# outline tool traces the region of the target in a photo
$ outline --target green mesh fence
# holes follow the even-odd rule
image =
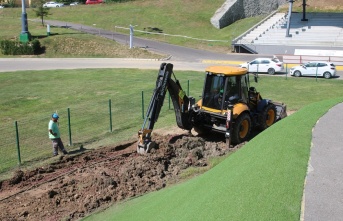
[[[135,94],[125,94],[110,98],[111,104],[112,132],[110,129],[110,117],[109,100],[99,100],[95,105],[80,101],[69,106],[61,110],[57,110],[59,115],[59,126],[63,143],[67,150],[72,153],[79,151],[81,145],[86,149],[92,149],[100,147],[116,145],[120,142],[137,138],[137,133],[143,124],[142,107],[142,94],[137,93]],[[29,165],[38,161],[52,157],[52,147],[50,139],[48,137],[48,125],[52,112],[37,113],[35,118],[26,119],[25,117],[11,121],[4,122],[0,127],[0,148],[3,152],[0,156],[0,174],[9,170],[17,168],[19,165],[24,166]],[[156,129],[173,125],[176,125],[173,107],[169,105],[168,93],[159,118],[155,126]],[[152,91],[144,92],[144,116],[150,100]],[[19,164],[19,157],[17,149],[17,142],[19,142],[21,164]],[[17,121],[19,140],[16,139],[16,132],[15,121]],[[68,112],[68,107],[70,115],[70,137],[69,135]]]

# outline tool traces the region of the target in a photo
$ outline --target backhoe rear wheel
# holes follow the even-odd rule
[[[235,122],[232,129],[232,136],[231,136],[233,145],[234,144],[238,144],[243,142],[247,140],[250,135],[251,129],[251,119],[248,113],[242,113],[235,121]]]
[[[259,126],[258,126],[260,130],[264,130],[269,127],[273,124],[275,123],[276,119],[276,108],[274,104],[270,103],[266,106],[265,106],[259,115],[258,120]]]

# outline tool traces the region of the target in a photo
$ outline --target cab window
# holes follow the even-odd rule
[[[218,103],[215,103],[214,98],[218,96],[219,93],[223,93],[225,83],[224,81],[224,77],[219,75],[215,75],[208,73],[206,75],[205,84],[205,88],[203,94],[203,105],[207,107],[214,108],[218,108]]]

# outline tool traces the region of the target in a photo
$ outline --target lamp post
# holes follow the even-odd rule
[[[22,14],[21,18],[22,26],[22,30],[20,34],[20,42],[26,43],[27,42],[30,40],[30,34],[28,30],[27,14],[26,13],[25,0],[22,0]]]
[[[292,8],[294,0],[289,0],[289,6],[288,19],[287,24],[286,37],[291,37],[293,36],[289,33],[290,31],[290,26],[291,18]]]
[[[129,48],[132,49],[133,47],[133,40],[134,30],[132,25],[130,23],[130,44]]]
[[[303,19],[302,17],[301,21],[308,21],[308,19],[306,19],[306,0],[303,0],[303,5],[302,3],[303,9]]]
[[[133,47],[133,42],[134,38],[133,40],[134,34],[134,27],[138,26],[136,25],[131,25],[131,23],[129,27],[130,31],[130,43],[129,41],[130,45],[129,46],[131,50]]]

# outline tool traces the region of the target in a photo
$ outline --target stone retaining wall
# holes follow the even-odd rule
[[[226,0],[222,7],[217,10],[211,20],[212,25],[219,29],[223,28],[233,23],[238,20],[243,18],[261,15],[270,13],[275,10],[280,6],[288,2],[287,0]]]

